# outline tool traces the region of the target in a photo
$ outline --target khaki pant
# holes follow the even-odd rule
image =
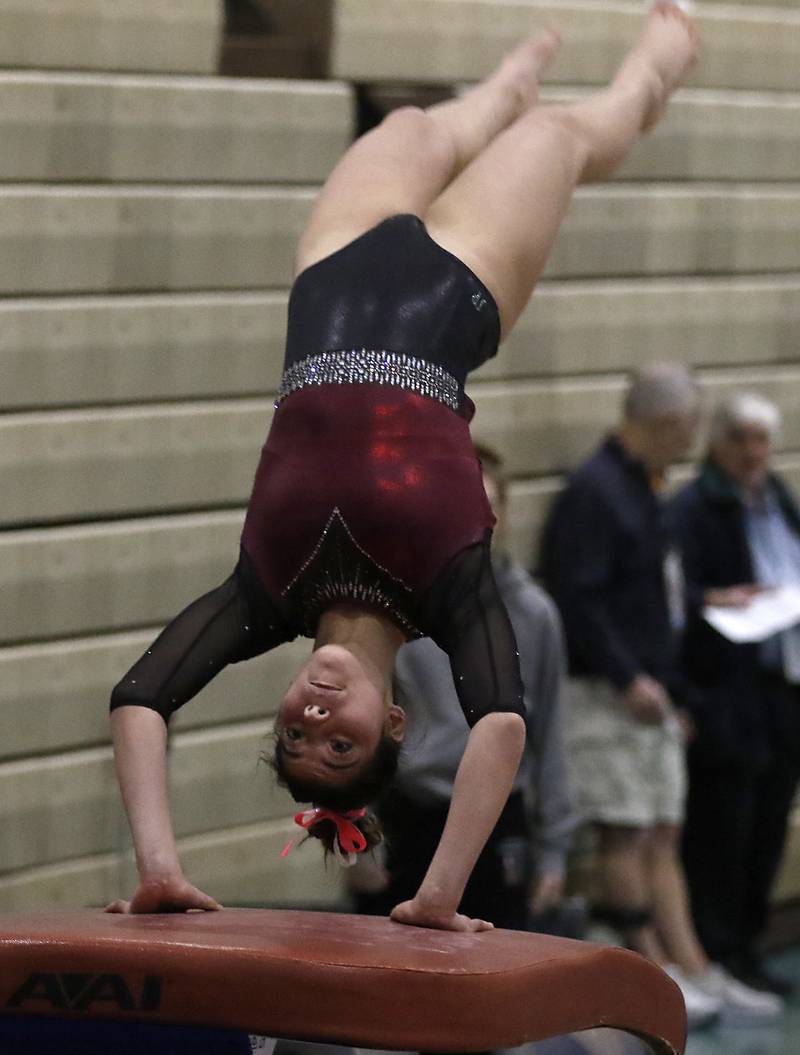
[[[570,781],[577,808],[582,819],[622,826],[650,827],[658,823],[680,824],[683,819],[687,785],[685,750],[680,722],[671,715],[660,725],[645,725],[631,716],[616,689],[606,680],[595,678],[570,679],[566,695],[565,732]]]

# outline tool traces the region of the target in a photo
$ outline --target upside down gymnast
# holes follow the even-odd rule
[[[171,824],[166,787],[166,736],[168,718],[227,664],[249,659],[301,634],[314,639],[314,651],[283,697],[276,725],[275,769],[297,801],[312,804],[301,823],[338,853],[363,849],[380,839],[364,807],[393,775],[405,718],[390,696],[395,653],[406,639],[429,635],[448,653],[461,706],[471,730],[440,844],[416,897],[392,910],[397,922],[455,930],[485,930],[491,925],[457,912],[464,885],[510,791],[526,736],[515,638],[492,577],[488,545],[493,521],[468,430],[473,407],[463,389],[467,374],[493,355],[526,304],[546,261],[576,185],[610,175],[642,133],[655,124],[696,55],[694,24],[676,3],[656,3],[635,44],[607,90],[570,105],[537,106],[538,77],[558,48],[559,36],[548,31],[514,49],[492,76],[463,97],[422,110],[402,108],[353,145],[328,178],[301,239],[289,309],[286,361],[273,421],[260,460],[243,530],[239,561],[230,579],[180,613],[113,690],[111,723],[118,776],[133,836],[140,881],[132,899],[108,906],[118,912],[213,910],[220,906],[182,875]]]

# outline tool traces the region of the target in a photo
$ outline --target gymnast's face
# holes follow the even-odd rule
[[[346,649],[336,645],[325,645],[315,651],[289,688],[281,704],[278,727],[286,770],[293,776],[321,780],[328,784],[346,785],[368,765],[384,733],[398,740],[402,739],[404,719],[402,709],[387,701],[376,684],[370,679],[359,660]]]

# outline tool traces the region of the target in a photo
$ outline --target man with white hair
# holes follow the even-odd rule
[[[678,706],[684,703],[679,668],[679,642],[685,620],[683,582],[676,541],[671,536],[661,496],[667,467],[689,452],[700,419],[701,399],[693,374],[680,364],[665,363],[648,365],[633,376],[626,394],[620,426],[575,473],[557,499],[543,535],[542,568],[545,584],[560,609],[565,629],[571,678],[565,722],[570,778],[580,815],[597,829],[599,898],[593,914],[614,928],[624,942],[665,967],[682,988],[691,1024],[698,1024],[720,1011],[727,1021],[773,1019],[781,1006],[773,996],[752,991],[709,962],[692,926],[679,850],[686,791],[685,742]]]
[[[800,584],[800,511],[786,484],[769,468],[781,416],[776,405],[761,396],[741,392],[721,402],[713,417],[708,455],[697,478],[675,499],[674,512],[690,589],[695,601],[685,637],[685,670],[698,691],[692,706],[695,734],[689,750],[690,786],[684,844],[684,854],[696,926],[706,950],[749,984],[788,996],[790,983],[767,972],[758,945],[766,923],[770,893],[784,846],[789,813],[800,773],[800,626],[759,643],[733,644],[702,620],[702,604],[747,605],[757,589]]]

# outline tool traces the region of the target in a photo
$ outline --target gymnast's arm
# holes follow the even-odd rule
[[[167,785],[167,732],[170,715],[195,695],[227,664],[249,659],[292,637],[262,594],[244,553],[233,575],[219,587],[194,602],[174,619],[113,690],[111,722],[115,759],[121,791],[132,832],[140,884],[131,902],[115,901],[107,910],[121,912],[183,911],[189,909],[212,910],[219,907],[214,900],[195,888],[183,877],[170,818]]]
[[[210,911],[221,907],[216,901],[195,887],[183,876],[173,832],[168,803],[166,754],[167,728],[158,712],[141,707],[122,706],[111,714],[112,736],[118,778],[133,837],[139,881],[137,889],[131,901],[117,900],[108,905],[106,911],[142,913],[198,909]]]
[[[431,610],[436,642],[449,653],[456,689],[471,731],[456,777],[448,816],[440,842],[416,897],[395,907],[391,918],[403,923],[452,930],[483,930],[492,928],[486,921],[470,919],[456,912],[465,887],[474,866],[505,805],[519,766],[525,742],[523,691],[514,632],[493,578],[488,545],[472,546],[457,556],[434,587],[438,612]]]

